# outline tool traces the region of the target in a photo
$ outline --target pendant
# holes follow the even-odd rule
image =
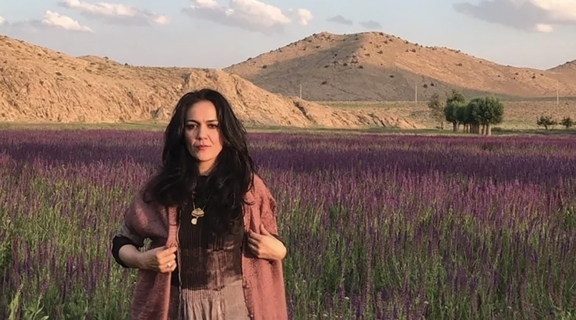
[[[201,208],[197,208],[193,210],[191,214],[192,214],[193,218],[191,219],[191,223],[194,225],[196,225],[198,221],[198,218],[200,218],[204,216],[204,212]]]

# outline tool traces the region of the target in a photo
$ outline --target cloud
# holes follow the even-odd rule
[[[294,14],[293,15],[293,19],[298,20],[299,24],[304,26],[308,24],[313,18],[312,12],[306,9],[296,9]],[[294,10],[289,8],[289,12],[294,12]]]
[[[39,21],[32,21],[45,27],[64,29],[64,30],[71,31],[86,32],[93,33],[92,29],[86,26],[82,26],[79,22],[67,16],[48,10],[47,10],[44,15],[43,19]]]
[[[284,26],[291,24],[295,20],[301,25],[307,25],[313,18],[312,13],[306,9],[290,9],[284,12],[279,8],[262,2],[257,0],[230,0],[229,6],[222,5],[214,0],[194,0],[192,5],[181,10],[191,17],[200,19],[209,20],[223,25],[242,28],[246,30],[268,34],[278,33],[283,31]]]
[[[371,20],[370,21],[362,22],[360,22],[360,25],[367,29],[382,29],[382,28],[381,24],[375,21]]]
[[[121,4],[117,4],[101,2],[94,4],[77,0],[63,0],[58,4],[63,7],[80,11],[82,15],[94,19],[102,20],[106,22],[115,24],[140,26],[145,25],[164,25],[169,23],[169,20],[167,16],[158,14],[147,10]]]
[[[337,16],[327,19],[326,21],[337,23],[345,25],[353,25],[353,21],[345,18],[341,15],[337,15]]]
[[[23,20],[10,23],[0,16],[0,26],[6,26],[10,28],[14,28],[24,30],[34,31],[37,29],[53,29],[76,32],[95,33],[90,27],[82,25],[77,21],[68,16],[53,11],[47,10],[44,14],[42,19]]]
[[[467,2],[463,3],[456,3],[452,6],[457,12],[471,16],[478,19],[511,27],[525,31],[534,32],[553,32],[553,25],[576,25],[576,0],[482,0],[479,4],[475,5]]]
[[[553,31],[553,27],[551,25],[545,24],[537,24],[536,26],[536,30],[543,33],[548,33]]]

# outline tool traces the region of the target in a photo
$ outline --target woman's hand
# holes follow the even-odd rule
[[[284,258],[286,254],[286,248],[281,241],[280,241],[272,235],[261,224],[260,229],[261,234],[259,234],[250,230],[248,234],[248,245],[253,254],[257,257],[262,259],[275,260],[280,260]]]
[[[159,247],[154,249],[149,250],[140,254],[138,258],[140,268],[144,269],[157,271],[163,273],[168,273],[174,271],[176,267],[176,255],[177,247],[163,248],[165,247]]]

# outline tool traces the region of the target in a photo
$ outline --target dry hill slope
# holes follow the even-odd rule
[[[186,92],[196,89],[208,87],[220,90],[230,99],[238,115],[248,126],[283,126],[306,127],[314,126],[346,128],[366,126],[392,126],[404,128],[421,127],[409,120],[389,115],[384,111],[367,114],[357,111],[336,110],[328,107],[294,98],[285,97],[267,92],[244,79],[218,70],[199,69],[134,67],[117,63],[106,58],[87,56],[76,58],[0,35],[0,121],[49,122],[102,122],[167,120],[178,98]]]
[[[574,61],[570,61],[563,64],[550,69],[548,70],[554,72],[555,72],[574,77],[576,77],[576,60],[572,60]]]
[[[224,71],[242,76],[257,85],[272,92],[287,95],[298,95],[302,84],[304,99],[318,101],[359,100],[388,100],[399,101],[414,100],[416,88],[420,99],[425,99],[435,92],[444,92],[456,87],[469,95],[492,93],[504,96],[521,97],[555,96],[557,81],[562,95],[576,95],[576,78],[563,70],[542,70],[504,66],[451,49],[436,47],[425,47],[407,41],[395,36],[377,32],[370,32],[347,35],[340,35],[322,32],[224,69]]]

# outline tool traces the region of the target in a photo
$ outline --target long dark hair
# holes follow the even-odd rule
[[[210,199],[208,206],[213,214],[207,214],[206,218],[210,224],[214,232],[220,234],[225,231],[234,232],[242,225],[244,196],[252,186],[255,172],[254,164],[247,147],[247,133],[243,125],[236,116],[226,98],[220,92],[210,89],[203,89],[190,92],[181,97],[175,108],[171,119],[165,131],[162,161],[159,171],[148,183],[144,193],[149,202],[153,201],[165,207],[176,206],[181,209],[186,207],[191,200],[197,179],[200,174],[198,166],[199,162],[187,149],[184,135],[187,111],[194,104],[201,101],[209,101],[215,106],[222,144],[222,148],[207,179],[206,184]]]

